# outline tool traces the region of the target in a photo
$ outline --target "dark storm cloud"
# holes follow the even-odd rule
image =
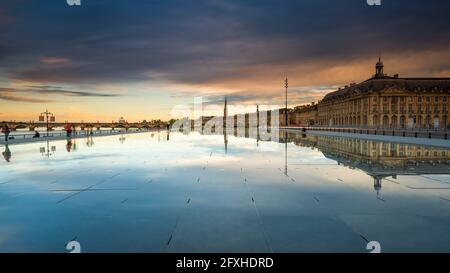
[[[60,87],[56,86],[28,86],[29,88],[20,89],[12,88],[6,88],[0,87],[0,100],[4,100],[20,102],[33,102],[37,103],[48,102],[55,102],[55,99],[50,99],[39,97],[39,95],[55,95],[77,97],[117,97],[117,94],[109,94],[93,92],[66,90]]]
[[[24,96],[22,92],[19,90],[12,88],[4,88],[0,87],[0,100],[18,102],[40,103],[47,102],[52,102],[52,100],[45,99],[41,98],[33,98],[28,96]]]
[[[342,63],[346,61],[376,56],[381,53],[395,54],[403,52],[441,49],[448,46],[450,38],[449,1],[433,1],[409,0],[383,1],[382,7],[369,7],[364,0],[333,1],[327,0],[256,0],[190,1],[178,0],[144,1],[84,0],[81,7],[68,7],[64,0],[52,1],[17,1],[5,0],[0,5],[1,14],[9,20],[0,20],[0,71],[5,77],[40,82],[93,83],[129,82],[143,80],[167,80],[179,83],[200,83],[247,76],[245,67],[269,67],[273,65],[308,62]],[[67,61],[61,62],[44,62],[44,58],[59,58]]]
[[[40,94],[48,94],[59,95],[70,96],[89,97],[116,97],[120,95],[115,94],[93,93],[94,92],[79,91],[65,90],[60,87],[54,86],[28,86],[32,88],[33,89],[21,90],[23,91],[35,93]]]

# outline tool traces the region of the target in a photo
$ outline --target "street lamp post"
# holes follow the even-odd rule
[[[50,121],[53,122],[55,121],[55,117],[54,117],[53,113],[49,112],[46,108],[46,111],[42,113],[41,112],[41,116],[39,118],[40,121],[44,121],[44,116],[45,114],[46,122],[46,126],[47,134],[47,138],[49,135],[49,118],[50,116]]]
[[[287,128],[288,124],[288,99],[287,95],[288,89],[288,78],[286,78],[285,81],[285,125]]]

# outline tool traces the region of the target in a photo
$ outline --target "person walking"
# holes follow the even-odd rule
[[[67,138],[71,137],[72,130],[72,126],[70,124],[66,124],[64,127],[65,131],[66,129],[66,134]]]
[[[10,132],[10,130],[7,124],[5,122],[4,126],[3,124],[2,133],[4,133],[5,137],[5,141],[8,141]]]

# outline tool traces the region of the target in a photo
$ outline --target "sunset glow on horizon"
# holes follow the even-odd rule
[[[80,7],[70,7],[63,1],[29,1],[25,4],[7,0],[0,8],[0,120],[37,120],[39,114],[47,109],[54,113],[58,121],[115,121],[122,117],[131,122],[155,119],[169,120],[172,107],[181,104],[192,104],[195,97],[202,97],[205,103],[222,105],[224,96],[228,97],[229,104],[260,105],[284,105],[283,79],[289,76],[289,103],[291,107],[318,101],[327,93],[347,84],[364,81],[373,75],[375,62],[382,56],[388,74],[399,74],[403,77],[450,77],[450,38],[446,32],[450,26],[445,7],[450,3],[433,4],[421,1],[399,1],[383,3],[381,7],[370,7],[364,1],[354,0],[343,3],[324,1],[258,1],[257,3],[225,0],[187,2],[178,0],[131,3],[123,1],[84,1]],[[418,9],[422,15],[415,15]]]

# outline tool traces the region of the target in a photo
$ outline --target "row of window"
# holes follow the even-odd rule
[[[429,103],[433,100],[436,104],[437,103],[441,100],[443,102],[447,102],[448,99],[447,96],[424,96],[426,97],[420,96],[415,97],[407,96],[409,97],[403,96],[399,96],[401,97],[395,96],[383,96],[381,97],[383,102],[387,102],[390,98],[392,103],[397,103],[397,101],[403,102],[407,99],[409,102],[413,102],[417,97],[417,102],[421,103],[419,102],[425,101]],[[377,102],[378,101],[378,97],[373,97],[373,102]]]

